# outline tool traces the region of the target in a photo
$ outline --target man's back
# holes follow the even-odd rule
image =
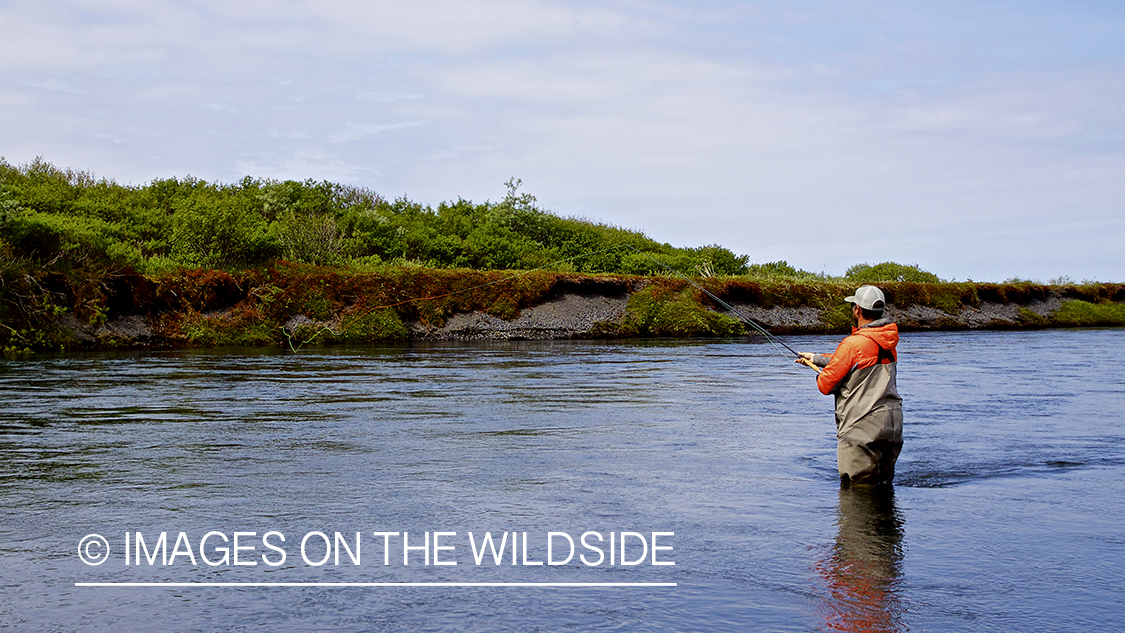
[[[897,325],[881,316],[883,301],[881,290],[866,293],[878,298],[879,314],[867,317],[858,303],[853,311],[859,326],[841,342],[832,354],[804,354],[805,360],[823,369],[817,376],[818,389],[826,395],[834,395],[838,446],[837,451],[839,473],[845,482],[888,484],[893,480],[895,465],[902,448],[902,400],[897,389],[897,345],[899,338]],[[848,297],[849,303],[857,298]]]

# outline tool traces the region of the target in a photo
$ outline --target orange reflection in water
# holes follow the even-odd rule
[[[824,555],[812,566],[820,581],[823,620],[817,630],[827,631],[883,633],[907,630],[901,621],[903,606],[898,586],[903,555],[902,545],[903,521],[894,501],[893,488],[852,485],[841,487],[839,495],[836,538],[834,543],[824,547]]]

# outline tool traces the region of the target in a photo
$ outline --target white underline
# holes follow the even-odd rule
[[[73,586],[80,587],[677,587],[678,583],[656,582],[76,582]]]

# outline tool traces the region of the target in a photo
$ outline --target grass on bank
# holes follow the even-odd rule
[[[504,200],[477,204],[462,199],[429,207],[401,198],[390,202],[370,190],[327,182],[245,179],[233,184],[209,183],[192,177],[159,179],[142,186],[127,186],[41,161],[13,167],[0,157],[0,348],[45,348],[74,344],[56,325],[64,315],[95,328],[122,314],[156,315],[157,336],[194,345],[277,343],[283,337],[317,334],[321,341],[371,341],[406,337],[406,322],[440,323],[455,312],[481,310],[505,319],[553,292],[568,274],[604,276],[610,281],[584,283],[628,286],[645,277],[645,286],[631,296],[627,318],[602,334],[629,336],[735,335],[745,329],[668,270],[695,277],[727,301],[743,301],[766,308],[811,306],[821,309],[825,332],[840,330],[850,319],[840,302],[859,283],[880,283],[894,304],[931,306],[952,315],[981,301],[1024,303],[1045,298],[1052,290],[1040,284],[1015,280],[1005,284],[948,283],[917,266],[889,262],[853,265],[840,277],[800,270],[783,261],[756,264],[717,245],[685,248],[658,243],[638,231],[550,214],[511,179]],[[1059,313],[1065,324],[1122,324],[1117,292],[1097,283],[1060,286],[1072,298]],[[492,284],[512,270],[543,269],[501,285]],[[297,316],[321,325],[283,326]],[[439,295],[444,297],[417,303],[403,300]]]

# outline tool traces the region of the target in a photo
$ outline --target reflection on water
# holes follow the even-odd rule
[[[824,588],[823,623],[819,630],[847,632],[892,632],[904,630],[901,620],[904,608],[900,585],[903,557],[903,518],[895,503],[894,489],[889,486],[842,485],[839,492],[836,524],[837,532],[834,543],[825,547],[824,555],[813,566]]]

